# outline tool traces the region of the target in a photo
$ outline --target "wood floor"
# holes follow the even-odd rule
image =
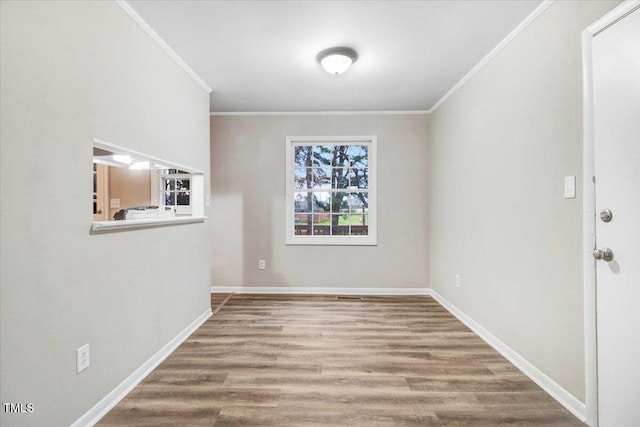
[[[247,295],[229,296],[223,306],[133,391],[102,419],[101,426],[401,426],[583,426],[578,420],[430,297],[374,297]],[[214,310],[228,295],[213,295]]]

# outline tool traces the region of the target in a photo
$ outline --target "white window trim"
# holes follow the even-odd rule
[[[192,215],[192,196],[191,183],[193,174],[166,174],[159,171],[155,175],[154,180],[158,181],[153,186],[153,190],[157,191],[156,197],[158,201],[157,206],[168,207],[173,208],[176,215]],[[165,193],[164,182],[165,179],[187,179],[190,181],[189,196],[189,205],[166,205],[164,194]],[[177,198],[177,190],[170,190],[176,194]]]
[[[373,246],[377,245],[377,135],[367,136],[290,136],[286,138],[286,222],[285,226],[286,232],[286,237],[285,241],[287,245],[364,245]],[[368,236],[296,236],[294,232],[294,183],[294,157],[295,153],[294,146],[301,145],[316,145],[321,143],[327,143],[333,145],[360,145],[364,143],[369,144],[368,167],[368,182],[369,206],[368,211]]]

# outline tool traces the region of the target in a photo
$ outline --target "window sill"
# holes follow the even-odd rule
[[[318,245],[335,246],[377,246],[377,240],[374,236],[366,237],[355,236],[349,237],[319,236],[308,237],[291,237],[286,240],[286,245],[307,245],[314,246]]]
[[[114,221],[102,221],[92,222],[91,231],[94,232],[102,232],[120,230],[135,229],[184,224],[204,222],[207,217],[201,216],[186,216],[182,217],[155,218],[145,219],[138,219]]]

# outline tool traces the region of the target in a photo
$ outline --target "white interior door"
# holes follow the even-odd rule
[[[596,193],[596,248],[602,250],[609,247],[614,255],[612,260],[599,259],[596,264],[597,290],[597,332],[598,396],[599,426],[604,427],[623,427],[640,426],[640,10],[636,10],[593,37],[593,84]],[[613,216],[609,222],[601,219],[601,212],[608,208]]]

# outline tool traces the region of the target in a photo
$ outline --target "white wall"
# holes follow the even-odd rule
[[[71,424],[209,307],[210,267],[210,227],[205,223],[92,235],[89,231],[91,223],[92,139],[96,138],[209,172],[209,139],[208,94],[113,2],[1,2],[1,9],[1,257],[1,402],[34,403],[32,414],[1,414],[0,425],[59,426]],[[78,376],[75,371],[75,349],[86,343],[91,345],[91,366]]]
[[[428,285],[428,236],[426,188],[427,176],[426,115],[351,115],[345,116],[215,116],[211,118],[212,210],[214,220],[212,270],[213,286],[364,287],[424,287]],[[285,137],[311,135],[378,135],[378,246],[285,246]],[[256,269],[260,258],[267,260],[267,269],[263,271]]]
[[[582,256],[582,193],[575,199],[563,199],[563,176],[578,176],[578,190],[582,173],[581,126],[581,31],[618,2],[571,2],[557,1],[430,116],[429,129],[430,157],[431,281],[434,289],[579,399],[584,401],[584,370]],[[462,287],[455,288],[455,274],[462,274]]]

